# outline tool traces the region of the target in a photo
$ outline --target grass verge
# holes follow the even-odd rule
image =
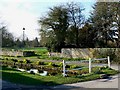
[[[63,84],[67,84],[79,82],[94,80],[100,78],[100,74],[92,74],[94,73],[84,75],[69,77],[63,77],[62,75],[52,76],[43,76],[31,74],[24,72],[17,71],[17,70],[5,67],[2,67],[2,70],[0,72],[2,72],[2,79],[8,81],[19,84],[28,85],[48,85],[50,86]],[[104,73],[109,75],[113,75],[118,73],[119,72],[111,69],[111,70],[104,69],[103,71]]]

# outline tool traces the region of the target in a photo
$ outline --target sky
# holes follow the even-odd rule
[[[24,26],[25,30],[25,34],[27,38],[28,37],[31,40],[35,38],[36,37],[40,38],[39,32],[40,26],[38,23],[39,18],[45,15],[46,15],[49,10],[49,8],[54,6],[68,2],[72,2],[72,0],[44,0],[45,1],[41,0],[0,0],[0,24],[1,22],[6,25],[9,32],[13,33],[13,35],[17,38],[22,38],[23,28]],[[86,18],[89,16],[89,12],[93,9],[92,8],[91,6],[95,3],[94,0],[83,0],[85,1],[77,0],[73,0],[75,2],[81,2],[82,5],[85,9],[84,13],[86,17]]]

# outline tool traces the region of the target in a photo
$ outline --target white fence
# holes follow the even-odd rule
[[[79,61],[79,62],[83,63],[81,62],[88,62],[89,63],[89,67],[85,67],[88,68],[89,68],[89,73],[93,72],[91,71],[92,67],[96,67],[94,66],[96,65],[92,66],[92,61],[100,60],[98,61],[107,60],[108,61],[107,65],[110,69],[111,65],[110,67],[110,57],[109,56],[106,58],[94,59],[89,58],[89,60],[83,60]],[[66,65],[67,64],[72,62],[70,61],[66,61],[66,63],[63,59],[63,76],[66,76],[66,67],[65,69]],[[77,68],[79,69],[75,69],[78,70],[83,68]],[[78,62],[78,61],[77,61],[77,62]]]

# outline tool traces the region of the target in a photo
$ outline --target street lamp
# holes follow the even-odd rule
[[[25,28],[23,28],[23,46],[24,48],[24,44],[25,36]]]

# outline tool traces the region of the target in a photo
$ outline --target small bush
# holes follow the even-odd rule
[[[9,60],[9,58],[4,58],[7,60]]]
[[[54,63],[50,62],[49,61],[48,66],[53,66],[53,64]]]
[[[45,63],[41,61],[37,61],[36,64],[39,65],[45,65]]]
[[[32,70],[30,73],[31,74],[35,74]]]
[[[70,68],[78,68],[78,66],[76,65],[71,65]]]
[[[66,68],[70,68],[70,65],[66,65]]]
[[[51,57],[52,60],[60,60],[62,58],[58,57]]]
[[[51,65],[54,67],[60,67],[56,64]]]
[[[23,54],[23,56],[35,56],[36,55],[34,51],[24,51]]]
[[[36,58],[40,59],[44,59],[49,58],[45,55],[42,55]]]
[[[16,59],[12,59],[13,62],[18,62],[18,60]]]
[[[22,57],[20,56],[15,56],[18,57]]]
[[[59,67],[63,67],[63,63],[61,61],[58,65]]]
[[[23,61],[22,60],[18,60],[18,63],[23,63]]]
[[[0,60],[4,60],[4,58],[0,58]]]
[[[13,65],[14,66],[10,66],[13,68],[17,68],[17,66]]]
[[[23,62],[24,63],[28,64],[29,62],[30,64],[30,60],[26,59],[24,59]]]

